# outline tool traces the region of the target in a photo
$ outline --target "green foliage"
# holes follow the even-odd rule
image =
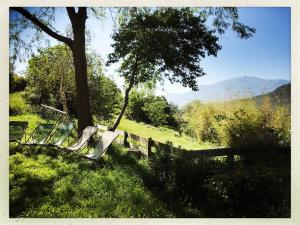
[[[12,115],[18,115],[27,113],[30,111],[30,107],[26,102],[24,99],[24,96],[25,92],[14,92],[16,93],[9,94],[9,114]]]
[[[166,99],[162,96],[156,96],[152,93],[147,93],[146,91],[142,90],[133,89],[129,98],[129,102],[126,111],[126,116],[132,120],[147,123],[156,126],[168,126],[173,128],[177,128],[177,124],[176,121],[175,116],[178,111],[177,107],[168,103]]]
[[[92,113],[99,119],[103,121],[104,120],[110,120],[115,115],[119,112],[122,99],[121,91],[120,91],[115,83],[110,79],[102,75],[103,76],[91,76],[89,80],[89,85],[91,104]]]
[[[64,45],[58,45],[53,47],[41,49],[38,50],[38,54],[34,56],[29,59],[29,65],[26,72],[26,77],[28,84],[26,91],[28,101],[34,105],[42,103],[50,105],[61,109],[64,103],[72,114],[74,111],[75,104],[74,102],[75,94],[74,67],[70,50]],[[63,99],[63,95],[68,95]]]
[[[149,80],[155,80],[164,77],[168,79],[172,82],[179,82],[184,86],[190,87],[194,90],[197,90],[196,78],[205,75],[198,62],[207,55],[212,55],[216,56],[221,47],[217,43],[218,39],[204,24],[205,20],[194,14],[192,9],[188,8],[158,8],[146,12],[134,11],[126,22],[122,23],[119,29],[112,37],[114,41],[113,46],[115,51],[110,54],[107,64],[115,63],[121,60],[123,60],[120,70],[122,75],[128,81],[134,77],[134,83],[136,84],[145,82]]]
[[[148,102],[145,104],[144,109],[146,112],[150,120],[151,124],[152,124],[155,126],[162,126],[166,124],[166,120],[168,116],[165,112],[165,107],[166,109],[167,105],[166,101],[160,100],[152,102]]]
[[[185,107],[183,117],[185,122],[184,129],[186,133],[203,141],[208,141],[225,146],[239,147],[268,146],[274,146],[274,145],[287,147],[290,146],[290,126],[291,126],[289,110],[285,107],[272,107],[271,101],[267,98],[262,101],[260,106],[252,99],[237,100],[229,102],[222,102],[214,104],[202,104],[199,102],[193,102]]]
[[[72,58],[72,54],[68,47],[62,45],[58,45],[53,47],[43,49],[39,49],[38,55],[34,56],[30,59],[26,77],[28,81],[28,86],[26,90],[28,101],[34,105],[42,103],[51,105],[52,106],[69,112],[74,115],[76,112],[76,89],[74,71],[74,67]],[[94,115],[104,120],[110,119],[117,112],[121,99],[121,92],[113,81],[103,75],[103,68],[101,60],[95,53],[89,53],[87,56],[89,82],[88,84],[90,92],[91,110]]]
[[[145,102],[146,98],[146,94],[142,92],[140,92],[135,89],[133,89],[129,97],[129,101],[128,106],[126,110],[126,114],[125,114],[129,119],[134,120],[138,122],[142,122],[148,123],[150,122],[146,113],[144,109]]]
[[[17,75],[12,75],[12,77],[10,77],[9,90],[10,93],[19,92],[24,91],[26,87],[26,82],[25,78]]]
[[[271,121],[270,122],[270,126],[274,131],[276,138],[277,141],[280,145],[285,146],[290,146],[291,142],[291,118],[289,110],[285,107],[278,107],[275,111]]]
[[[203,105],[200,101],[196,101],[192,103],[187,105],[183,110],[184,111],[183,115],[183,119],[185,122],[183,130],[188,134],[193,137],[197,138],[199,140],[208,141],[212,143],[219,144],[220,144],[220,138],[213,124],[214,120],[218,113],[218,111],[214,108],[210,106]]]
[[[178,211],[180,217],[255,217],[290,217],[290,160],[289,155],[285,155],[278,153],[272,149],[252,149],[256,154],[250,160],[247,155],[242,155],[240,160],[231,160],[229,156],[223,160],[190,155],[186,152],[182,152],[167,154],[161,148],[151,160],[151,167],[154,180],[148,181],[160,191],[160,197],[171,204],[174,204],[174,199],[185,205],[189,205],[189,211],[183,211],[178,203],[174,206]]]

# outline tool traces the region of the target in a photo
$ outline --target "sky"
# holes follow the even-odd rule
[[[224,35],[220,36],[219,42],[223,47],[218,53],[218,57],[207,57],[200,62],[206,74],[206,75],[197,79],[199,85],[215,83],[224,80],[244,76],[252,76],[267,79],[281,79],[290,80],[291,72],[291,21],[290,8],[270,7],[245,7],[239,8],[239,21],[251,27],[256,28],[256,32],[251,39],[239,39],[229,28]],[[87,28],[91,33],[91,48],[97,52],[105,61],[108,54],[112,52],[111,44],[112,44],[111,34],[113,33],[113,21],[108,10],[105,19],[98,20],[90,17],[87,21]],[[191,90],[183,87],[179,84],[171,84],[166,80],[163,85],[158,85],[156,93],[165,95],[168,94],[180,94]],[[56,12],[55,26],[62,34],[70,22],[65,9],[60,7]],[[115,71],[118,65],[114,65],[105,69],[105,74],[115,80],[118,86],[122,88],[124,83],[123,79],[119,77]],[[16,72],[19,73],[25,70],[28,62],[26,61],[16,63]],[[50,37],[50,46],[60,43]],[[30,35],[31,30],[27,30],[22,36]]]

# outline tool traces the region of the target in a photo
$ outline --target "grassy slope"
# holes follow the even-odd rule
[[[123,118],[118,128],[118,129],[127,131],[146,138],[150,137],[154,140],[164,143],[168,141],[172,142],[175,146],[179,147],[179,146],[184,149],[191,150],[203,149],[212,148],[212,144],[208,143],[200,143],[194,140],[190,137],[185,135],[183,135],[179,137],[177,132],[171,129],[161,127],[159,128],[149,125],[143,123],[139,123]]]
[[[172,142],[174,146],[178,147],[181,146],[181,148],[189,150],[205,149],[214,147],[209,143],[200,143],[194,140],[190,137],[183,134],[180,138],[177,132],[171,129],[161,127],[159,128],[149,125],[129,120],[124,118],[122,119],[118,129],[127,131],[146,138],[150,137],[154,140],[164,143],[168,141]],[[29,126],[26,133],[30,133],[34,129],[35,125],[42,121],[37,115],[20,115],[16,116],[10,116],[10,120],[15,121],[29,121]]]
[[[147,174],[148,166],[147,161],[131,155],[121,146],[113,144],[110,149],[100,160],[97,165],[80,157],[80,156],[48,147],[18,147],[14,144],[11,144],[9,161],[10,165],[10,216],[13,217],[85,217],[175,217],[167,208],[166,205],[154,196],[143,183],[141,175]],[[15,121],[28,121],[29,125],[27,131],[28,135],[40,123],[45,121],[36,115],[27,114],[27,115],[10,116],[10,120]]]
[[[261,156],[257,157],[260,161],[252,165],[244,161],[235,161],[211,160],[204,158],[185,158],[177,156],[170,158],[161,153],[156,155],[161,158],[148,160],[140,159],[127,151],[121,145],[113,144],[104,156],[96,163],[92,163],[77,155],[51,148],[32,148],[26,147],[18,150],[17,154],[11,154],[9,158],[10,168],[9,174],[10,194],[10,217],[52,217],[65,218],[132,217],[290,217],[289,201],[290,191],[290,165],[287,157],[274,156],[270,159],[265,159]],[[29,130],[33,128],[41,119],[34,115],[22,115],[9,118],[13,120],[24,120],[29,121]],[[139,125],[131,121],[127,121],[132,130],[137,129]],[[168,133],[165,131],[160,133],[162,135]]]
[[[103,156],[97,165],[81,158],[74,154],[68,154],[63,152],[59,152],[53,148],[23,148],[21,152],[11,155],[9,160],[10,164],[10,217],[64,217],[68,218],[77,217],[146,217],[168,217],[173,216],[166,207],[165,204],[158,199],[147,189],[143,183],[141,175],[148,169],[145,160],[139,160],[130,155],[118,145],[114,145],[108,155]]]

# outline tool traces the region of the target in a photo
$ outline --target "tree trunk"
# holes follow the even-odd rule
[[[128,88],[125,91],[125,96],[123,106],[113,126],[110,130],[112,131],[116,131],[115,130],[118,126],[120,122],[125,111],[128,104],[129,96],[130,91],[133,86],[134,82],[134,80],[136,69],[135,69],[132,74]]]
[[[77,102],[76,107],[77,111],[78,125],[78,133],[80,133],[86,126],[93,125],[92,117],[90,109],[89,94],[88,89],[87,66],[85,50],[85,24],[87,17],[87,11],[85,7],[79,7],[76,13],[75,7],[67,7],[67,11],[72,25],[74,40],[67,37],[61,35],[53,30],[34,15],[32,14],[26,9],[22,7],[11,7],[11,9],[21,14],[46,33],[57,40],[65,43],[71,48],[73,55],[75,70],[75,76],[77,96],[76,100]]]
[[[89,92],[88,88],[87,65],[85,49],[85,30],[86,12],[85,8],[85,13],[81,14],[82,8],[79,8],[79,12],[74,15],[70,17],[72,23],[73,31],[74,38],[71,50],[73,54],[75,71],[76,91],[77,94],[76,99],[76,106],[78,122],[78,133],[79,133],[88,126],[92,126],[93,122],[91,113],[90,109]]]

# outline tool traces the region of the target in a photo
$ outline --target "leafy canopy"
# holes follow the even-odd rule
[[[76,111],[76,94],[74,74],[74,66],[70,51],[68,47],[64,45],[55,45],[57,46],[47,48],[39,49],[38,54],[30,58],[27,70],[26,77],[28,84],[26,91],[28,100],[33,104],[38,104],[41,99],[43,99],[44,103],[52,105],[58,108],[61,108],[63,101],[61,95],[61,91],[65,92],[68,107],[68,111],[73,115]],[[103,71],[103,64],[100,57],[91,51],[87,56],[88,71],[89,81],[88,85],[90,93],[90,98],[92,109],[92,113],[99,118],[106,120],[110,119],[118,109],[119,104],[121,100],[121,93],[114,82],[110,79],[104,76]]]
[[[205,75],[204,71],[200,66],[201,59],[208,55],[216,56],[221,47],[217,42],[219,38],[214,35],[214,31],[208,29],[205,25],[205,19],[195,14],[191,8],[160,8],[153,11],[136,11],[136,14],[122,24],[117,32],[112,35],[114,52],[109,55],[108,65],[122,60],[120,71],[127,81],[134,75],[134,84],[154,79],[160,79],[164,76],[172,82],[180,82],[183,86],[192,88],[193,90],[197,90],[196,78]]]

